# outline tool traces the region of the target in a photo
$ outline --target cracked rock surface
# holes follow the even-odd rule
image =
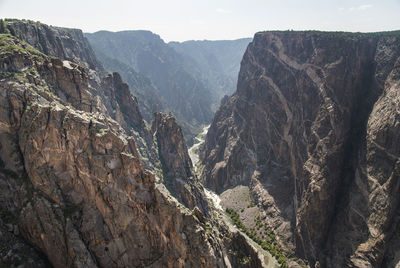
[[[0,266],[25,267],[228,267],[237,260],[237,247],[232,246],[242,235],[230,233],[227,228],[212,218],[206,216],[196,207],[182,205],[153,174],[159,165],[158,152],[153,137],[142,119],[135,100],[117,73],[111,74],[100,80],[89,74],[95,71],[63,58],[50,57],[12,35],[0,34],[0,41],[0,201],[0,229],[2,236],[0,240]],[[250,267],[260,267],[260,261],[252,247],[244,244],[241,253],[252,258]],[[184,140],[175,140],[170,148],[178,147]]]
[[[311,32],[262,32],[255,35],[243,58],[236,93],[228,99],[224,100],[209,129],[202,153],[204,167],[202,179],[206,186],[219,193],[238,185],[250,185],[252,198],[263,211],[262,220],[275,232],[279,244],[287,250],[308,261],[312,265],[317,264],[327,267],[360,266],[364,267],[395,266],[399,261],[398,231],[399,199],[399,130],[400,36],[398,32],[364,34]]]

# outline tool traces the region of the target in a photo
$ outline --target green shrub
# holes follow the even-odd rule
[[[248,208],[256,207],[255,206],[255,204],[251,202],[250,201],[247,207]]]

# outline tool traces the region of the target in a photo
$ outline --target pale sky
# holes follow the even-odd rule
[[[82,29],[85,32],[94,32],[100,30],[118,31],[123,30],[149,30],[161,36],[166,42],[170,41],[235,39],[245,37],[252,37],[255,32],[265,30],[321,30],[370,32],[375,31],[400,30],[400,0],[253,0],[200,0],[196,1],[188,0],[94,0],[0,0],[0,18],[10,18],[29,19],[42,22],[50,25]]]

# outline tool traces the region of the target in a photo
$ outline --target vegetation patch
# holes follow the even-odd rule
[[[276,258],[281,267],[288,267],[286,260],[289,259],[294,259],[288,254],[278,245],[274,234],[264,225],[259,217],[257,219],[257,228],[260,229],[264,226],[264,234],[267,236],[263,239],[257,237],[255,229],[251,230],[244,226],[240,218],[239,214],[233,209],[227,208],[226,212],[236,226],[242,231],[250,238],[264,249],[268,251],[272,256]]]
[[[107,129],[102,128],[97,131],[96,136],[101,137],[107,134],[109,130]]]
[[[254,203],[250,201],[247,207],[247,208],[251,208],[256,206],[255,205]]]
[[[7,33],[0,33],[0,55],[12,55],[17,53],[26,54],[30,54],[33,56],[46,57],[44,54],[39,51],[23,41],[19,40],[15,37]]]

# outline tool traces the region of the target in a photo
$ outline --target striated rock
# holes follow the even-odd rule
[[[287,250],[309,261],[311,265],[318,263],[323,267],[363,266],[368,267],[378,267],[386,263],[395,264],[398,257],[395,253],[400,248],[392,249],[390,239],[397,241],[399,199],[396,194],[398,190],[398,122],[399,110],[395,108],[398,101],[400,49],[398,32],[366,34],[308,32],[265,32],[256,34],[243,57],[236,93],[221,105],[208,132],[202,156],[204,167],[202,178],[206,185],[219,193],[237,185],[250,185],[253,200],[263,210],[262,218],[277,236],[278,243]]]
[[[138,145],[138,149],[146,167],[151,169],[159,168],[156,149],[151,135],[141,115],[136,97],[131,96],[128,85],[124,83],[118,73],[113,73],[101,78],[105,71],[96,58],[93,51],[81,30],[56,27],[51,27],[44,24],[25,21],[13,20],[7,22],[7,26],[11,33],[47,55],[58,57],[52,58],[50,64],[56,68],[49,68],[45,65],[39,67],[43,73],[44,79],[50,84],[46,86],[56,89],[58,97],[63,101],[71,104],[76,108],[89,112],[100,112],[108,115],[119,123],[135,141]]]
[[[375,60],[377,64],[376,79],[383,91],[374,105],[372,111],[369,115],[362,137],[358,151],[358,157],[354,161],[354,177],[346,186],[348,192],[340,206],[333,230],[330,234],[331,243],[340,245],[345,248],[352,247],[354,251],[348,252],[351,263],[356,266],[381,266],[394,267],[399,264],[399,257],[392,252],[398,252],[400,248],[398,243],[399,227],[399,205],[400,199],[398,195],[400,188],[399,178],[400,174],[400,146],[399,142],[400,128],[400,112],[398,108],[400,103],[400,55],[399,38],[383,38],[378,42]],[[338,262],[343,254],[338,247],[332,247],[333,256],[328,259],[332,264]]]
[[[170,198],[161,185],[156,186],[154,176],[143,169],[133,142],[129,142],[122,128],[113,120],[99,113],[93,113],[65,106],[59,101],[53,88],[49,87],[49,93],[45,94],[32,83],[15,83],[13,79],[6,79],[1,82],[2,100],[8,112],[2,122],[2,126],[9,126],[1,132],[7,131],[15,138],[15,145],[20,153],[19,160],[27,174],[22,185],[18,187],[13,181],[22,179],[6,176],[6,180],[14,187],[12,200],[22,200],[18,203],[14,204],[19,226],[24,237],[43,252],[55,267],[122,267],[144,265],[177,267],[182,264],[201,267],[214,267],[223,263],[222,259],[217,260],[218,248],[207,242],[207,235],[195,217]],[[44,63],[49,60],[44,56],[33,61],[33,69],[38,61]],[[27,51],[19,55],[26,59],[33,56]],[[9,159],[2,158],[6,166],[12,166]],[[2,140],[2,144],[11,142],[10,138]],[[39,70],[36,78],[42,78]]]
[[[158,164],[145,159],[138,147],[147,139],[136,101],[118,74],[112,74],[99,83],[88,75],[88,70],[72,62],[49,57],[11,35],[0,35],[0,42],[0,209],[0,231],[8,232],[6,246],[20,249],[5,252],[0,248],[0,264],[15,266],[19,265],[43,267],[50,265],[57,267],[230,267],[238,258],[233,244],[236,238],[224,225],[206,215],[207,201],[190,195],[196,191],[203,197],[202,188],[195,188],[185,196],[199,207],[190,210],[177,201],[145,166],[147,160],[153,167]],[[191,166],[183,140],[181,131],[173,119],[165,118],[166,122],[156,129],[169,136],[159,137],[160,147],[178,151],[184,158],[178,161],[176,167]],[[261,266],[254,249],[245,244],[253,268]],[[195,177],[185,185],[193,186],[197,186]],[[169,176],[191,175],[178,171]],[[3,222],[10,227],[8,231],[3,228]],[[166,164],[174,163],[167,159]],[[3,235],[0,244],[4,242]]]

